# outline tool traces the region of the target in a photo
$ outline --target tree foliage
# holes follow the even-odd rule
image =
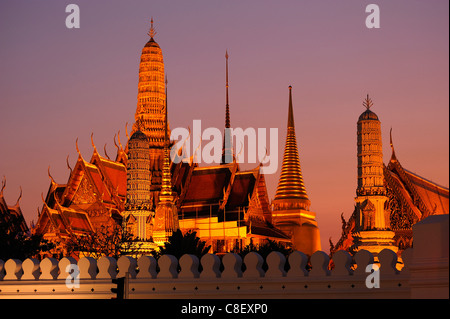
[[[286,257],[293,252],[292,248],[287,248],[282,244],[278,242],[270,240],[271,239],[266,239],[266,242],[263,244],[253,244],[252,239],[249,244],[243,248],[239,254],[243,259],[249,252],[255,252],[262,256],[264,260],[262,267],[265,271],[269,268],[266,262],[267,256],[273,251],[277,251],[281,253]],[[288,263],[286,261],[286,267],[288,267]]]
[[[158,251],[151,252],[155,258],[157,258],[165,254],[169,254],[174,256],[178,259],[185,254],[191,254],[197,256],[199,259],[208,252],[211,246],[206,246],[206,242],[201,240],[197,235],[196,231],[189,231],[184,234],[179,229],[173,233],[163,247]]]
[[[115,223],[108,225],[101,225],[95,232],[85,235],[71,236],[66,243],[67,251],[68,255],[81,253],[85,256],[97,258],[104,256],[118,258],[124,254],[130,254],[132,255],[137,253],[141,245],[133,240],[133,236],[127,229],[127,228]]]
[[[42,235],[31,234],[27,232],[22,231],[18,225],[22,222],[21,217],[12,214],[5,218],[0,218],[0,259],[5,261],[12,258],[22,260],[33,257],[40,252],[45,252],[55,247],[54,244],[44,239]]]

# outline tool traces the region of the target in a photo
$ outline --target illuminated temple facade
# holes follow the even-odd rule
[[[57,244],[54,255],[67,255],[66,242],[75,237],[90,236],[102,229],[119,225],[131,233],[140,253],[148,253],[162,245],[175,230],[196,231],[198,236],[212,247],[210,251],[219,254],[240,250],[250,243],[259,244],[271,240],[311,255],[322,248],[319,227],[308,196],[303,178],[295,131],[292,87],[289,87],[289,101],[287,105],[287,133],[280,177],[273,202],[269,200],[265,178],[260,164],[249,170],[241,170],[234,155],[228,129],[232,128],[228,90],[228,53],[226,53],[226,91],[224,137],[221,162],[215,165],[200,167],[192,157],[172,163],[169,155],[171,146],[168,116],[175,107],[168,105],[168,94],[162,50],[154,39],[155,33],[152,22],[148,40],[141,53],[135,122],[126,143],[122,146],[119,133],[114,141],[117,151],[114,157],[100,155],[91,136],[93,151],[89,160],[84,158],[76,145],[78,157],[73,168],[67,162],[69,177],[65,184],[54,182],[49,169],[50,185],[36,224],[31,231]],[[392,155],[387,167],[383,162],[381,135],[381,123],[377,115],[371,110],[372,102],[368,96],[364,102],[366,108],[357,121],[358,183],[353,214],[346,221],[342,216],[342,235],[335,245],[330,242],[330,253],[343,249],[354,253],[364,248],[377,255],[384,247],[400,252],[412,245],[412,225],[430,215],[437,214],[448,214],[449,190],[403,168],[395,154],[391,136]],[[4,210],[18,211],[4,204]]]
[[[231,128],[230,111],[228,95],[228,52],[226,56],[226,83],[225,132],[221,162],[214,166],[200,167],[191,157],[178,163],[171,162],[169,155],[169,138],[167,82],[164,77],[164,63],[161,49],[154,39],[153,21],[149,34],[150,38],[143,48],[140,61],[137,105],[133,127],[125,147],[114,139],[117,150],[115,158],[104,157],[99,154],[92,138],[93,153],[89,161],[84,159],[77,146],[78,158],[73,170],[68,164],[70,175],[66,184],[58,184],[52,179],[34,230],[46,238],[58,243],[58,254],[65,255],[65,241],[74,236],[86,236],[107,225],[121,224],[133,234],[135,241],[141,244],[140,253],[146,253],[162,245],[175,230],[193,231],[211,247],[211,252],[220,253],[240,250],[250,243],[259,244],[269,239],[287,246],[296,246],[296,242],[292,240],[296,228],[306,221],[317,227],[317,223],[305,213],[310,207],[287,204],[291,200],[281,190],[275,202],[279,212],[274,219],[267,191],[265,177],[259,165],[249,170],[241,171],[233,153],[231,142],[227,140],[227,128]],[[298,158],[296,142],[288,133],[287,148]],[[281,178],[280,185],[287,179],[292,178],[300,181],[304,188],[300,170]],[[290,99],[288,121],[293,123],[292,104]],[[291,159],[285,157],[283,167],[290,164]],[[283,218],[281,212],[288,212]]]
[[[341,237],[335,245],[330,241],[330,253],[341,249],[346,250],[353,254],[362,249],[370,251],[376,257],[382,249],[387,248],[397,252],[399,256],[403,250],[413,246],[412,226],[430,215],[443,214],[449,214],[449,189],[432,182],[404,168],[396,156],[392,139],[392,129],[390,134],[391,157],[387,166],[383,163],[381,128],[381,123],[378,117],[371,109],[373,103],[368,95],[363,104],[367,108],[360,116],[357,123],[357,186],[354,211],[347,221],[342,215],[342,230]]]

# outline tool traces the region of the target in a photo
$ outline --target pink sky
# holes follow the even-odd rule
[[[154,17],[157,33],[155,39],[162,49],[169,82],[169,119],[171,128],[192,126],[193,119],[202,119],[202,127],[223,128],[225,109],[225,49],[229,54],[230,106],[232,127],[279,127],[279,170],[285,142],[288,100],[288,86],[292,84],[296,133],[305,184],[321,231],[323,249],[328,250],[328,237],[337,242],[341,231],[340,213],[348,218],[353,210],[356,185],[356,121],[363,110],[362,101],[368,92],[374,103],[373,109],[382,122],[384,163],[390,158],[389,131],[392,126],[397,157],[404,167],[445,187],[449,186],[449,28],[448,1],[215,1],[74,1],[81,10],[80,29],[66,29],[65,24],[67,3],[59,1],[1,1],[0,6],[0,176],[6,176],[7,186],[4,192],[8,204],[15,204],[22,185],[23,196],[20,202],[26,221],[37,220],[37,208],[42,206],[41,193],[46,194],[50,181],[47,175],[48,165],[56,182],[65,183],[68,178],[66,155],[73,168],[77,155],[74,142],[78,136],[80,149],[86,161],[92,156],[91,133],[99,151],[106,142],[108,154],[114,156],[113,136],[120,130],[123,144],[125,123],[133,124],[136,105],[139,59],[142,48],[147,41],[150,17]],[[380,6],[381,29],[367,29],[365,6],[374,2]],[[269,197],[273,200],[280,170],[267,178]]]

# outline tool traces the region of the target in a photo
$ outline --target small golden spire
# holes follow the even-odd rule
[[[153,18],[151,18],[151,27],[148,33],[148,34],[152,39],[156,34],[156,32],[153,25]]]
[[[369,108],[373,106],[373,103],[371,99],[370,100],[368,93],[366,97],[366,98],[363,103],[363,106],[366,107],[367,110],[371,109]]]
[[[165,89],[166,97],[165,120],[165,127],[164,150],[163,167],[162,172],[163,170],[162,182],[161,195],[165,198],[172,200],[171,195],[172,197],[170,166],[170,159],[169,142],[170,144],[168,133],[168,109],[167,86],[168,82],[166,74],[165,83],[166,85]]]

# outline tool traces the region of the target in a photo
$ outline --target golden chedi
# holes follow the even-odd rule
[[[274,226],[280,229],[290,236],[294,249],[301,251],[306,254],[311,255],[316,251],[321,249],[319,228],[315,219],[315,214],[309,210],[311,203],[308,197],[304,183],[301,169],[295,131],[292,97],[292,87],[289,85],[289,100],[288,119],[286,143],[285,148],[282,165],[281,174],[277,188],[275,197],[272,203],[273,207],[272,217],[273,217]]]

